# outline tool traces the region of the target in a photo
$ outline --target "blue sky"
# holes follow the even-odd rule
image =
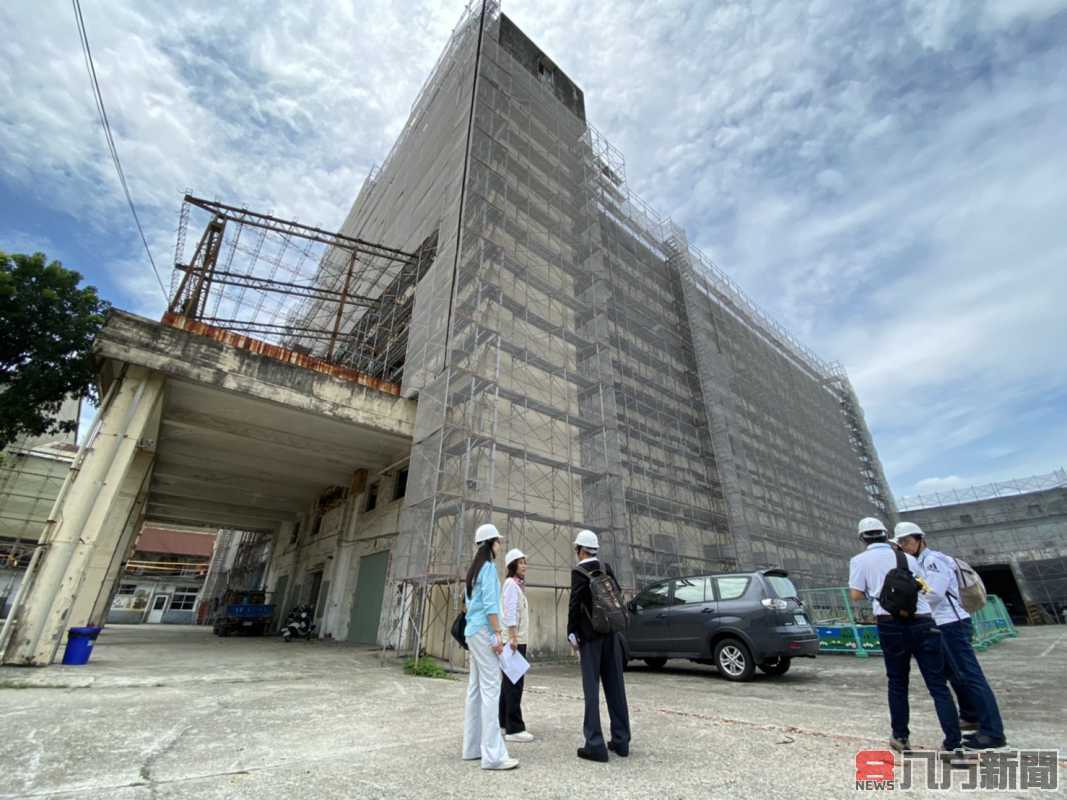
[[[523,2],[504,2],[506,12],[584,88],[590,121],[626,154],[628,179],[636,191],[676,222],[769,312],[824,358],[843,362],[854,380],[895,493],[904,495],[1050,471],[1067,463],[1067,314],[1067,145],[1067,0],[731,3]],[[118,147],[156,260],[168,283],[181,195],[187,189],[327,227],[339,226],[371,164],[384,158],[461,11],[460,3],[163,3],[116,0],[84,4],[85,20]],[[0,7],[0,154],[0,249],[42,250],[83,272],[115,305],[155,317],[164,305],[126,208],[97,123],[69,3],[10,0]]]

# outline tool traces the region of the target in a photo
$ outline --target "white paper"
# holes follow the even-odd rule
[[[517,683],[528,671],[530,667],[529,663],[520,652],[511,648],[510,644],[506,644],[499,658],[501,669],[512,683]]]

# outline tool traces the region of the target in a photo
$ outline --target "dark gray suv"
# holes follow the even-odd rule
[[[785,571],[776,568],[754,572],[674,578],[647,586],[630,601],[631,620],[624,637],[626,660],[643,659],[651,668],[661,668],[669,658],[681,658],[715,666],[724,678],[735,681],[750,680],[757,667],[767,674],[782,675],[788,670],[793,657],[815,657],[819,648],[818,636],[804,612],[795,587]]]

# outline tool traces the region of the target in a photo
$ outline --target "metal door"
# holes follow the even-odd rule
[[[389,558],[388,550],[360,558],[354,599],[351,612],[348,636],[349,642],[372,644],[377,643],[382,604]]]

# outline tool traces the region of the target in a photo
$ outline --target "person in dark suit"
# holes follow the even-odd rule
[[[598,560],[599,541],[592,531],[582,530],[574,541],[577,563],[573,569],[568,618],[568,638],[572,648],[579,654],[584,698],[584,746],[577,750],[577,757],[591,761],[608,762],[610,750],[620,757],[628,757],[631,736],[623,673],[623,649],[617,633],[603,634],[592,630],[592,593],[590,587],[590,575],[602,569],[614,580],[615,576],[610,566]],[[611,740],[605,745],[599,712],[599,690],[602,682],[610,718]]]

